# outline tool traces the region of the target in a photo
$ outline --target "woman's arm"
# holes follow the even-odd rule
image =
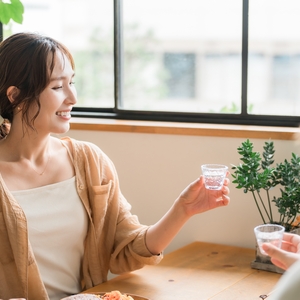
[[[218,207],[227,206],[230,200],[228,196],[229,192],[228,184],[230,179],[226,178],[223,186],[221,190],[209,190],[205,188],[203,175],[184,189],[167,213],[155,224],[149,228],[146,237],[146,243],[150,252],[154,254],[159,254],[166,248],[183,226],[192,216]]]

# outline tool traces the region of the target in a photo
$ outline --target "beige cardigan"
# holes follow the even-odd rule
[[[131,207],[121,193],[116,171],[112,162],[98,147],[91,143],[77,141],[68,137],[61,139],[65,146],[69,149],[74,161],[77,191],[89,216],[89,227],[85,243],[85,251],[82,266],[82,289],[90,288],[107,280],[108,271],[118,274],[141,268],[146,264],[157,264],[162,259],[162,255],[154,256],[148,250],[145,243],[145,237],[148,227],[140,224],[137,217],[130,213]],[[0,176],[0,299],[19,298],[25,298],[29,300],[38,300],[49,299],[40,276],[32,250],[28,241],[26,218],[21,208],[11,194]]]

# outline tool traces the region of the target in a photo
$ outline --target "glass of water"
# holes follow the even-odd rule
[[[267,255],[265,251],[261,247],[263,243],[271,243],[277,247],[281,247],[283,236],[285,229],[283,226],[274,224],[263,224],[265,225],[261,225],[254,228],[254,232],[256,237],[257,243],[259,247],[261,254],[266,255]]]
[[[222,188],[226,175],[228,168],[227,166],[219,164],[205,164],[201,166],[202,172],[203,176],[204,174],[205,186],[206,188],[212,190],[219,190]]]

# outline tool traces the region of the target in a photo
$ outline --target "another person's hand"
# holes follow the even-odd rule
[[[289,268],[292,264],[299,260],[300,260],[300,236],[296,234],[288,233],[284,233],[281,249],[275,246],[270,243],[264,243],[262,246],[263,249],[271,258],[272,263],[277,266],[285,270]]]
[[[184,205],[187,215],[191,216],[200,213],[219,207],[229,205],[230,199],[228,195],[230,191],[228,187],[230,181],[226,176],[223,186],[221,190],[209,190],[205,188],[204,179],[203,175],[200,178],[193,182],[183,190],[179,197],[178,201]],[[228,171],[227,176],[230,175]]]

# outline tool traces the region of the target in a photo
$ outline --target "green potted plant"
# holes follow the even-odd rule
[[[294,153],[291,154],[291,159],[275,164],[274,159],[275,150],[273,141],[265,142],[262,153],[253,151],[253,143],[248,139],[237,148],[241,163],[238,165],[232,165],[232,175],[233,179],[232,183],[236,184],[236,188],[243,189],[244,193],[251,193],[260,216],[263,223],[279,224],[285,227],[285,231],[294,232],[299,228],[299,221],[298,216],[300,212],[300,157]],[[256,261],[252,263],[253,268],[265,269],[282,273],[282,270],[276,270],[275,266],[270,266],[270,260],[261,254],[257,248]],[[275,220],[272,205],[274,203],[279,216]],[[277,194],[271,196],[275,191]],[[266,267],[265,263],[269,264]],[[262,262],[263,266],[260,265]]]

